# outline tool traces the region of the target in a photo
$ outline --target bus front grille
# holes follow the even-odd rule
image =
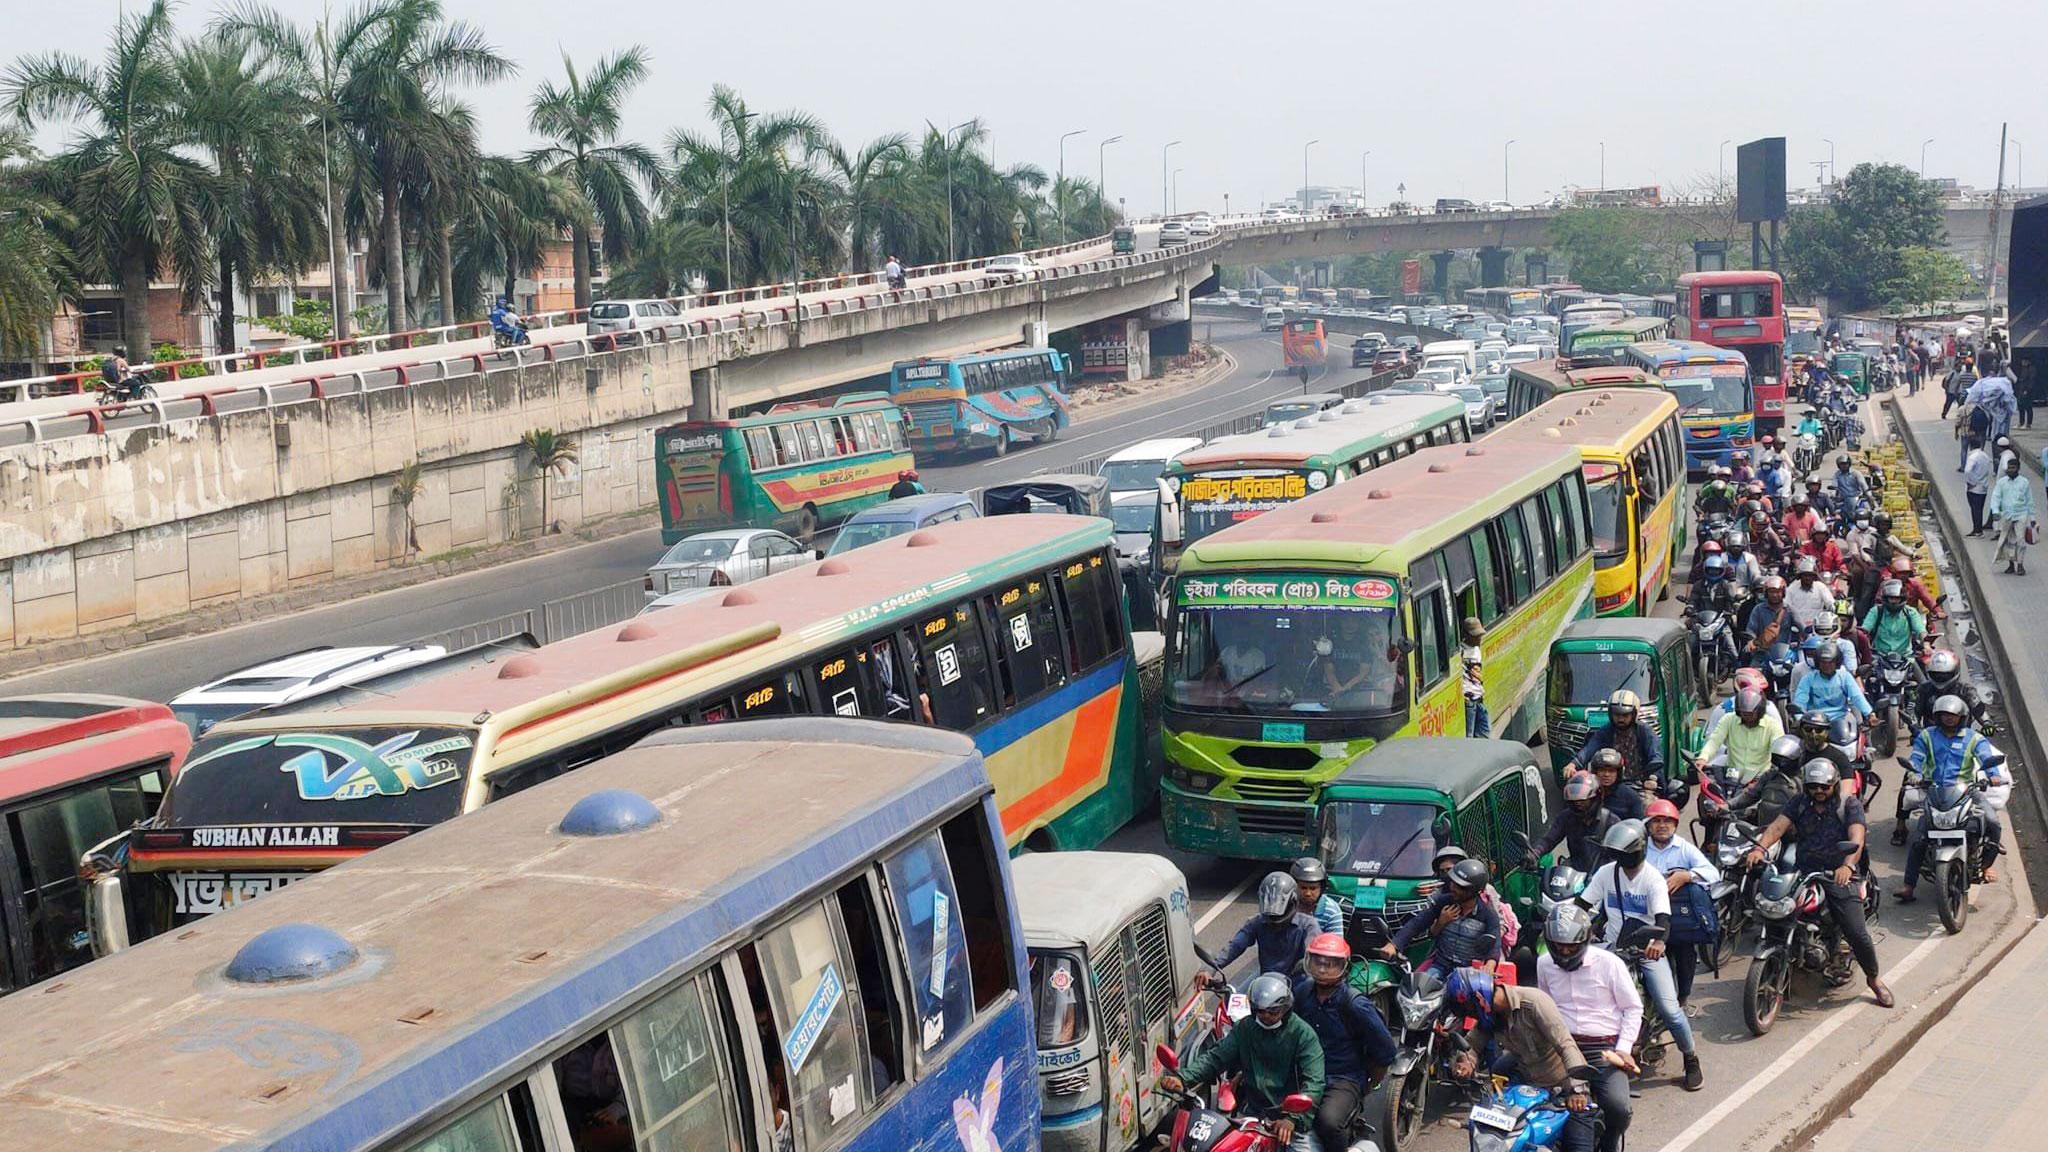
[[[1305,804],[1313,802],[1317,791],[1315,787],[1304,783],[1250,778],[1235,781],[1234,789],[1244,800],[1273,803]]]
[[[1257,835],[1301,836],[1309,833],[1308,811],[1304,809],[1272,808],[1251,806],[1237,809],[1237,815],[1241,833]]]

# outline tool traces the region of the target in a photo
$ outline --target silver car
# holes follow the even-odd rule
[[[626,300],[601,300],[592,304],[586,326],[587,332],[592,335],[626,333],[675,323],[680,314],[678,308],[668,300],[650,299],[630,299]]]
[[[997,283],[1014,283],[1038,278],[1042,267],[1028,255],[1017,253],[995,256],[983,264],[982,275],[984,280]]]
[[[782,532],[770,529],[728,529],[695,534],[673,544],[648,571],[643,587],[651,598],[691,588],[729,586],[743,583],[816,560],[819,556]]]

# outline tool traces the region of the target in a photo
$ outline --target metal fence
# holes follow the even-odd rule
[[[547,644],[631,618],[646,604],[643,580],[636,579],[550,601],[538,606],[451,629],[419,639],[418,643],[439,645],[452,652],[529,635],[536,643]]]

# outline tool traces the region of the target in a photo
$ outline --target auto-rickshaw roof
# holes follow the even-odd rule
[[[1410,737],[1384,741],[1356,757],[1331,781],[1332,785],[1376,785],[1410,787],[1448,793],[1459,806],[1481,792],[1505,770],[1518,769],[1535,763],[1535,756],[1525,745],[1508,740],[1449,737]]]
[[[1653,617],[1611,617],[1581,620],[1570,624],[1558,637],[1558,644],[1582,641],[1626,641],[1648,645],[1659,650],[1686,637],[1687,631],[1684,625],[1676,619]]]
[[[1108,517],[1110,493],[1108,481],[1101,476],[1082,473],[1048,473],[1031,477],[1027,480],[989,486],[983,490],[984,515],[991,516],[1028,512],[1031,499],[1057,505],[1072,514]]]
[[[1172,862],[1154,854],[1086,851],[1031,852],[1010,861],[1026,943],[1038,947],[1098,947],[1113,936],[1139,907],[1150,900],[1169,901],[1172,891],[1186,889],[1186,878]]]

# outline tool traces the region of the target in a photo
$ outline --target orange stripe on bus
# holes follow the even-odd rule
[[[1006,832],[1029,824],[1058,803],[1074,794],[1101,774],[1109,744],[1114,735],[1122,688],[1121,684],[1080,706],[1075,712],[1075,723],[1062,769],[1058,775],[1002,810],[1001,814]]]

